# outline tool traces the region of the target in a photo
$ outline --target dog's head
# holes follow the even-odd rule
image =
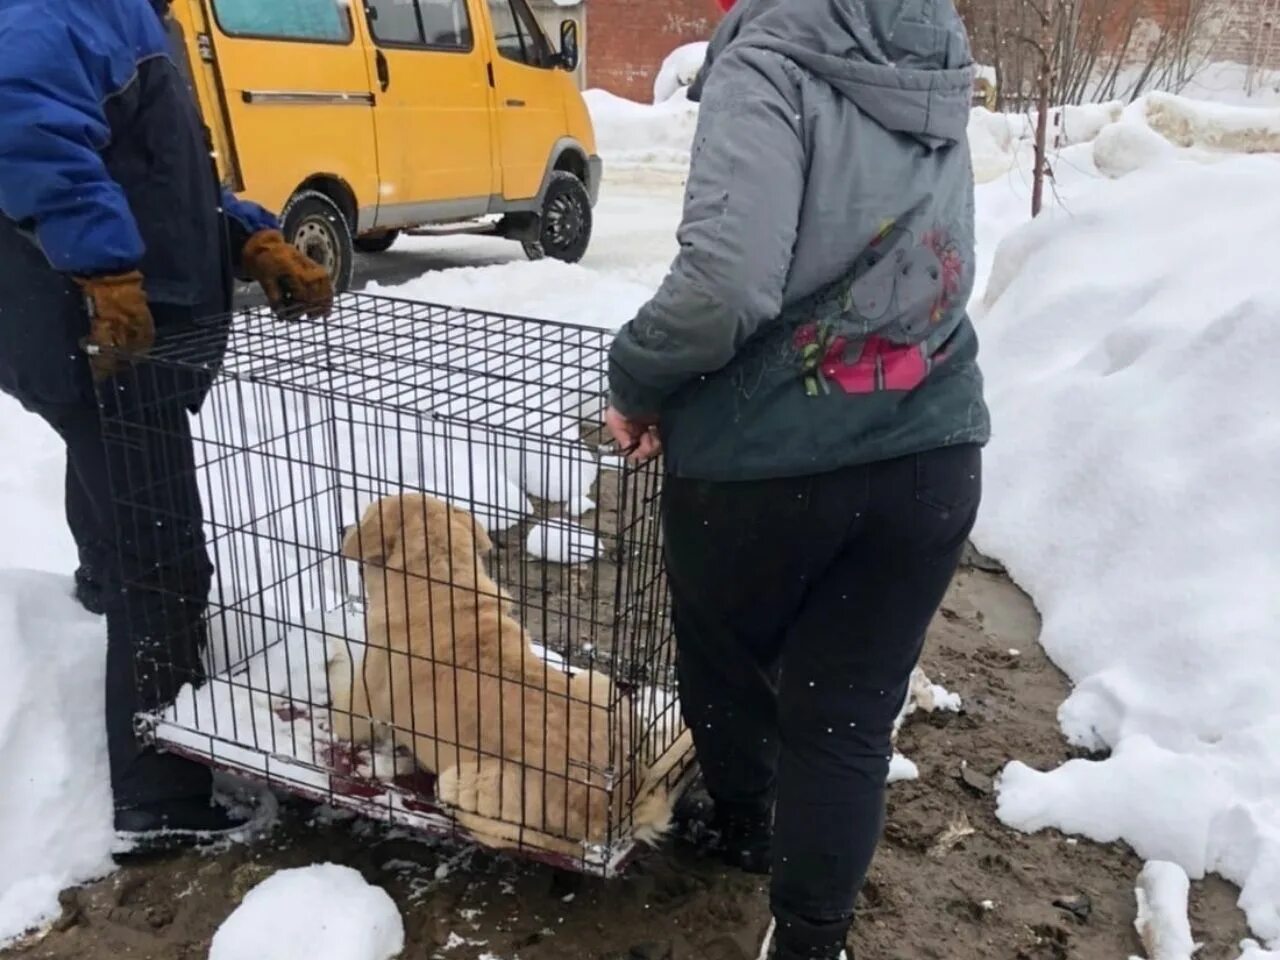
[[[493,545],[484,527],[468,512],[427,495],[413,494],[383,498],[368,507],[359,523],[345,531],[341,552],[343,556],[366,565],[444,581],[457,585],[475,585],[481,576],[486,576],[481,557],[492,550]]]

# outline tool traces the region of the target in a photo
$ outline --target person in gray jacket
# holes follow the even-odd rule
[[[702,99],[676,259],[658,292],[619,333],[611,350],[609,428],[636,458],[665,453],[663,524],[677,640],[682,709],[694,736],[723,857],[733,865],[770,873],[777,957],[838,958],[851,928],[855,902],[881,834],[892,731],[925,640],[974,522],[981,494],[981,449],[990,434],[974,331],[966,311],[974,280],[973,182],[966,133],[972,84],[969,43],[951,0],[743,0],[721,27],[694,95]]]

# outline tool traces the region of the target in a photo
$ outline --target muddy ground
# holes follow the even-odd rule
[[[886,838],[865,891],[853,942],[858,960],[977,960],[1120,960],[1142,951],[1133,931],[1133,885],[1141,864],[1127,848],[1071,840],[1050,832],[1024,837],[997,822],[988,778],[1013,757],[1046,768],[1072,756],[1054,721],[1068,685],[1036,645],[1037,616],[1028,600],[1000,575],[970,567],[961,572],[933,629],[924,664],[933,680],[963,694],[963,713],[916,715],[905,726],[899,747],[920,766],[921,780],[893,785]],[[618,881],[593,881],[446,843],[425,841],[366,822],[337,820],[302,808],[287,810],[274,834],[251,847],[127,867],[101,882],[65,895],[65,913],[52,931],[0,955],[45,960],[192,960],[206,957],[212,934],[247,890],[276,869],[325,861],[348,864],[391,893],[404,913],[409,957],[472,960],[483,955],[524,960],[598,958],[743,960],[754,957],[755,942],[766,923],[766,898],[759,880],[725,872],[678,845],[649,854]],[[1227,960],[1246,931],[1230,885],[1213,879],[1193,886],[1193,922],[1203,960]],[[956,825],[966,825],[974,832],[952,842]],[[959,777],[962,760],[972,773]]]

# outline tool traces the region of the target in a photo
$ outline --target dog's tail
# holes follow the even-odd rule
[[[661,842],[670,831],[673,817],[673,804],[668,779],[675,768],[692,749],[691,731],[685,730],[655,761],[645,772],[636,795],[637,801],[633,814],[633,835],[638,842],[652,846]]]

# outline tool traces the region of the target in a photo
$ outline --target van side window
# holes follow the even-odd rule
[[[533,13],[523,0],[488,0],[488,4],[498,53],[506,59],[536,67],[547,67],[552,65],[551,49]]]
[[[472,32],[465,0],[367,0],[371,31],[375,40],[382,46],[410,46],[449,50],[470,50],[472,46]]]
[[[258,0],[214,0],[214,13],[219,26],[226,35],[347,44],[352,38],[351,24],[347,11],[347,4],[341,0],[273,0],[269,4]]]

